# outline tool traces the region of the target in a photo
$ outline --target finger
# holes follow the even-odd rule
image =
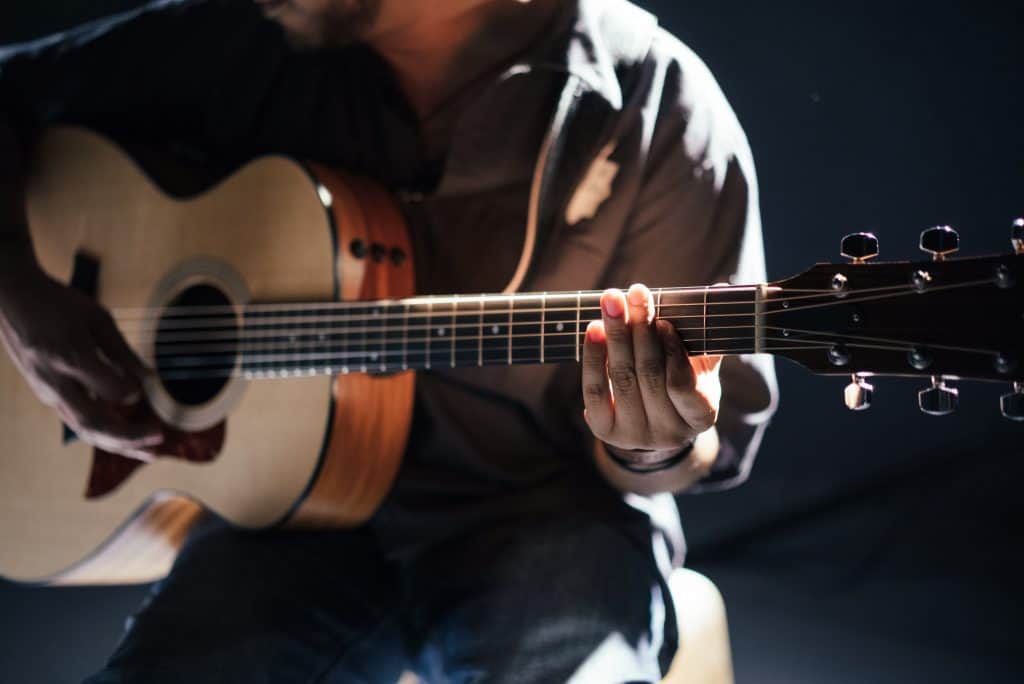
[[[103,357],[95,340],[90,338],[70,341],[70,346],[55,352],[53,366],[62,375],[72,378],[93,394],[112,402],[121,402],[139,392],[140,385],[132,376],[119,372]]]
[[[608,360],[607,373],[612,388],[613,398],[615,430],[619,437],[627,441],[634,441],[645,436],[647,429],[647,422],[637,381],[634,360],[632,337],[628,323],[625,297],[620,290],[611,289],[605,291],[601,297],[602,320],[604,325]]]
[[[113,320],[106,311],[102,311],[91,324],[90,328],[96,341],[104,355],[111,361],[116,370],[122,370],[140,382],[148,372],[146,366],[127,342],[116,326]]]
[[[653,434],[663,437],[676,432],[685,426],[668,397],[666,383],[665,353],[654,323],[655,307],[652,294],[645,285],[637,284],[630,287],[627,297],[635,365],[638,383],[648,423]]]
[[[712,407],[707,397],[697,390],[697,376],[683,342],[671,324],[666,321],[658,321],[657,328],[664,348],[666,368],[666,385],[669,397],[679,416],[696,432],[702,432],[713,425],[716,415],[717,406]]]
[[[582,363],[582,383],[585,412],[585,419],[596,437],[603,440],[610,435],[614,427],[614,412],[607,374],[607,353],[604,327],[602,321],[591,321],[587,328],[584,343]]]
[[[108,405],[89,397],[86,389],[69,379],[61,378],[54,381],[52,385],[59,398],[57,410],[69,425],[84,440],[106,450],[118,453],[125,453],[159,445],[163,440],[162,428],[153,420],[127,421]]]

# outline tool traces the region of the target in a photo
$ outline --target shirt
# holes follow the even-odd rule
[[[755,172],[747,140],[728,103],[705,65],[649,15],[621,0],[581,0],[565,3],[543,35],[518,57],[461,94],[457,115],[444,123],[452,141],[446,150],[433,150],[385,63],[365,45],[306,54],[289,50],[279,29],[245,1],[166,2],[0,53],[0,107],[28,140],[43,126],[58,121],[85,124],[125,142],[159,145],[207,169],[222,173],[257,155],[283,154],[337,166],[372,177],[395,192],[410,226],[420,294],[585,290],[643,282],[653,287],[765,280]],[[384,547],[403,559],[425,545],[505,517],[556,512],[569,506],[636,528],[637,518],[593,467],[593,437],[583,421],[579,366],[561,365],[440,369],[419,373],[410,442],[393,490],[372,522]],[[724,447],[711,472],[695,491],[731,486],[745,479],[776,400],[775,382],[769,357],[728,357],[722,367],[723,399],[718,423]],[[538,244],[526,269],[519,269],[525,233],[533,225]],[[677,538],[678,516],[660,497],[659,523]]]

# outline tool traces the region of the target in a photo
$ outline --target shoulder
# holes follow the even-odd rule
[[[649,58],[653,67],[653,75],[644,106],[654,119],[652,154],[671,152],[690,163],[699,175],[708,172],[718,182],[722,182],[728,168],[738,166],[749,179],[753,177],[753,162],[748,140],[735,112],[710,68],[693,50],[660,26],[653,37]]]

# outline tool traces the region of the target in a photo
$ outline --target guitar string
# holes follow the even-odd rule
[[[786,307],[786,299],[769,300],[769,304],[783,302],[782,308],[768,309],[762,312],[764,315],[780,313],[789,313],[827,306],[835,306],[857,302],[914,294],[920,294],[964,287],[971,287],[992,284],[993,280],[983,280],[932,286],[923,292],[908,286],[899,286],[905,291],[872,296],[856,296],[869,291],[860,291],[828,301],[794,307]],[[370,317],[363,320],[382,321],[386,324],[389,320],[415,318],[430,318],[440,315],[448,314],[454,316],[489,316],[508,315],[513,318],[511,325],[538,325],[541,321],[514,321],[514,314],[532,313],[525,311],[518,311],[512,310],[502,311],[473,311],[459,312],[455,311],[423,312],[408,314],[386,314]],[[660,316],[665,319],[725,317],[729,316],[754,315],[742,313],[724,313],[722,314],[695,314],[687,316]],[[754,302],[709,302],[708,306],[753,306]],[[592,311],[600,311],[599,307],[579,308],[580,313]],[[152,330],[127,330],[127,334],[142,334]],[[661,308],[685,306],[703,306],[694,304],[682,304],[678,305],[665,305]],[[194,337],[185,339],[199,340],[208,339],[197,333]],[[358,333],[363,329],[345,328],[351,332]],[[287,329],[279,328],[266,331],[272,333]],[[296,318],[285,318],[284,320],[294,323]],[[334,319],[332,323],[352,322]],[[300,328],[299,330],[308,333],[310,329]],[[476,326],[477,322],[462,325]],[[576,308],[565,309],[576,313]],[[159,329],[158,322],[153,328]],[[535,314],[543,311],[536,310]],[[233,331],[234,327],[226,330]],[[246,327],[253,327],[252,323]]]
[[[351,318],[397,319],[449,313],[456,315],[509,315],[600,311],[600,305],[559,307],[524,308],[445,310],[434,311],[435,302],[414,300],[359,300],[336,303],[349,310],[362,309],[363,314]],[[196,312],[210,308],[220,309],[226,307],[171,307],[189,313],[169,317],[160,315],[172,309],[149,309],[152,315],[146,318],[131,319],[115,315],[115,320],[143,324],[142,329],[176,327],[201,329],[205,323],[212,327],[237,325],[239,316],[246,317],[259,313],[250,307],[259,305],[244,305],[236,307],[227,307],[233,315],[214,318]],[[291,314],[289,309],[282,308],[273,312],[283,314],[275,318],[259,316],[252,316],[250,325],[272,325],[278,322],[289,323],[343,322],[345,318],[334,316]],[[834,290],[827,290],[814,294],[768,299],[765,303],[784,303],[825,296],[845,298],[853,294],[865,294],[902,289],[916,291],[911,284],[901,284],[851,291],[843,297]],[[697,302],[664,303],[658,309],[693,308],[704,309],[704,300]],[[481,303],[480,295],[468,295],[445,303],[453,306]],[[754,301],[722,302],[709,301],[707,307],[752,306]],[[431,307],[426,311],[385,312],[388,308],[406,307],[411,305]],[[747,288],[722,291],[752,293],[754,286],[743,286]],[[298,310],[321,308],[314,305],[300,304]],[[364,311],[375,309],[380,312],[369,317]],[[553,297],[562,293],[554,293],[544,296]],[[330,302],[322,309],[330,309]]]
[[[328,361],[333,363],[319,365],[337,365],[332,361],[337,360],[344,367],[356,366],[368,367],[386,362],[388,357],[403,358],[407,360],[409,355],[400,350],[380,350],[357,352],[346,351],[313,353],[291,360],[288,354],[251,355],[240,360],[243,367],[247,364],[274,363],[302,363],[316,361]],[[210,363],[201,363],[202,357],[180,357],[182,363],[172,365],[176,370],[216,367],[224,363],[225,359],[214,357],[209,359]],[[764,341],[793,343],[801,342],[805,345],[797,348],[831,348],[832,344],[809,340],[804,341],[783,337],[765,337]],[[429,359],[433,363],[435,358],[444,358],[439,366],[451,366],[451,360],[460,358],[457,350],[453,355],[449,348],[439,355],[423,350],[423,360]],[[848,347],[870,348],[891,351],[906,351],[905,346],[873,345],[857,342],[847,344]],[[510,350],[528,351],[535,354],[539,363],[539,349],[533,346],[513,345]],[[549,349],[576,349],[576,344],[569,345],[553,345]],[[732,340],[745,341],[741,338],[717,338],[708,341],[721,342]],[[500,351],[505,359],[508,347],[503,347]],[[479,359],[478,350],[472,350],[472,357]],[[695,355],[707,355],[715,352],[694,352]],[[346,363],[347,358],[359,360],[354,364]],[[725,353],[734,354],[739,352],[723,348]],[[470,354],[469,350],[465,350],[463,354]],[[231,366],[239,365],[236,361]],[[310,364],[315,368],[317,364]]]
[[[345,358],[377,360],[381,357],[424,356],[450,358],[453,352],[456,357],[500,354],[506,359],[509,346],[503,342],[500,347],[482,348],[477,345],[475,337],[472,349],[453,349],[450,343],[428,351],[426,347],[408,350],[381,347],[358,350],[349,349],[327,350],[310,350],[306,353],[296,354],[287,350],[279,352],[260,348],[253,348],[247,353],[243,350],[240,359],[243,364],[248,363],[298,362],[328,358]],[[163,358],[160,363],[164,366],[174,366],[177,362],[188,364],[207,359],[212,360],[213,364],[225,362],[224,356],[215,354],[207,355],[182,354]],[[513,344],[510,349],[514,352],[533,352],[540,356],[540,346],[531,344]],[[566,349],[576,349],[579,344],[575,341],[568,344],[545,344],[545,355],[551,350]],[[708,342],[752,341],[749,336],[719,337],[707,338]],[[784,338],[791,342],[802,341]]]
[[[328,374],[324,371],[301,369],[275,370],[243,369],[235,365],[216,368],[206,368],[200,371],[182,370],[169,371],[160,377],[164,380],[186,380],[228,377],[232,376],[247,377],[254,379],[316,375]],[[812,351],[829,349],[831,345],[826,345],[810,343],[806,345],[776,347],[764,350],[768,352],[797,351]],[[715,349],[700,353],[699,355],[734,355],[755,353],[754,349],[744,348],[742,349]],[[353,364],[353,368],[365,369],[357,372],[371,372],[379,363]],[[345,374],[340,371],[345,364],[337,365],[333,364],[329,366],[331,375]],[[568,355],[564,358],[550,359],[550,362],[569,362],[575,359],[575,355]],[[490,359],[485,359],[483,366],[509,365],[505,362],[496,362]],[[871,346],[855,343],[847,346],[854,348],[867,348]],[[406,364],[403,369],[425,369],[412,364]],[[443,368],[450,365],[441,363],[436,366]],[[536,363],[531,359],[527,363]]]
[[[174,313],[191,314],[201,310],[205,315],[216,313],[236,313],[240,306],[253,313],[285,313],[296,310],[357,308],[371,306],[376,303],[409,304],[450,304],[454,302],[507,301],[527,301],[533,299],[570,299],[598,297],[606,290],[583,290],[577,291],[539,292],[507,295],[479,293],[440,295],[425,295],[393,299],[326,301],[320,302],[208,305],[166,307],[113,307],[110,312],[117,318],[149,318],[154,313]],[[722,293],[752,292],[760,288],[761,284],[730,286],[700,286],[652,288],[652,293],[665,295],[693,293],[702,295],[705,290]],[[835,294],[833,289],[787,288],[787,292],[811,292],[819,294]],[[885,289],[905,287],[905,284],[879,287]],[[777,287],[770,284],[764,284],[771,289]]]
[[[410,340],[406,338],[394,339],[380,338],[321,340],[250,342],[243,340],[236,344],[228,343],[217,345],[189,345],[180,343],[158,344],[154,347],[174,347],[173,351],[153,354],[155,359],[171,359],[184,356],[191,358],[208,352],[212,355],[236,353],[244,355],[249,350],[262,352],[275,351],[301,356],[305,351],[315,350],[329,344],[337,344],[347,352],[350,346],[363,346],[364,352],[355,353],[371,353],[370,345],[425,345],[427,338],[423,337]],[[720,326],[692,329],[693,332],[702,331],[716,333],[723,330],[760,329],[767,331],[777,331],[830,338],[819,342],[833,344],[839,340],[852,340],[903,345],[907,348],[918,346],[957,352],[996,355],[997,350],[978,347],[974,348],[937,343],[924,343],[915,340],[858,335],[833,331],[818,331],[776,326],[740,325],[736,326]],[[450,353],[451,347],[463,343],[471,343],[475,348],[485,341],[501,343],[505,349],[504,341],[510,338],[531,338],[539,341],[541,337],[538,333],[514,333],[495,335],[486,339],[477,335],[461,336],[430,337],[431,341],[438,343],[437,353]],[[576,337],[584,335],[586,331],[545,332],[544,350],[558,346],[545,343],[548,338]],[[753,340],[757,334],[731,338],[695,338],[692,342],[719,340]],[[472,350],[456,348],[456,353],[467,353]]]
[[[338,334],[357,335],[398,333],[403,328],[383,326],[385,327],[332,329],[301,328],[293,329],[283,328],[251,331],[243,330],[240,337],[245,340],[264,338],[297,337]],[[180,333],[164,335],[162,344],[204,342],[213,339],[221,341],[238,339],[236,329],[195,334]],[[785,312],[792,313],[804,310],[884,298],[889,298],[911,294],[920,294],[915,290],[909,292],[859,297],[848,297],[838,301],[832,301],[789,308],[764,311],[763,315]],[[452,327],[460,327],[480,329],[482,325],[497,325],[510,329],[516,326],[542,326],[541,321],[513,321],[504,321],[500,324],[479,321],[461,324],[418,326],[406,326],[405,330],[446,330]],[[990,282],[986,280],[932,287],[931,291],[981,285]],[[661,320],[704,319],[702,315],[685,315],[683,316],[662,316]],[[708,314],[707,318],[720,317],[752,316],[755,314],[733,314]],[[423,340],[435,339],[424,335]],[[560,333],[549,333],[545,331],[544,336]],[[547,326],[550,322],[545,321],[542,325]],[[502,337],[512,336],[510,332]]]

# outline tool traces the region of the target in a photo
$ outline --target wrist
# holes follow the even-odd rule
[[[659,472],[672,468],[684,461],[694,449],[696,438],[692,438],[686,443],[676,448],[652,450],[646,449],[623,449],[607,443],[602,442],[605,451],[611,461],[621,468],[635,474],[645,474]]]

